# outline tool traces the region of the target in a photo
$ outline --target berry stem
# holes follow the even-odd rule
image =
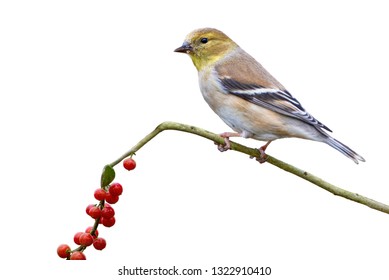
[[[95,222],[90,232],[90,233],[92,236],[96,233],[95,232],[97,229],[101,218],[97,218],[96,220],[95,218]]]
[[[101,217],[96,219],[95,220],[95,221],[93,226],[90,232],[91,235],[93,236],[98,227]],[[101,209],[102,210],[104,208],[105,202],[103,199],[102,201],[100,201],[97,207]]]

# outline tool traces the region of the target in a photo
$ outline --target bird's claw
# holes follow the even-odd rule
[[[218,144],[218,147],[217,147],[220,152],[224,152],[230,149],[227,147],[225,146],[227,145],[224,145]]]
[[[216,143],[215,141],[215,145],[216,144],[218,149],[220,152],[224,152],[230,149],[231,148],[231,144],[228,137],[226,137],[224,138],[225,142],[223,146],[223,144]]]
[[[266,162],[268,157],[265,152],[265,148],[264,150],[263,147],[259,148],[258,150],[260,154],[260,156],[255,158],[257,162],[258,161],[261,165],[262,164]]]
[[[259,148],[258,150],[260,154],[260,156],[255,158],[257,159],[256,160],[261,164],[266,162],[268,158],[268,157],[265,152],[266,149],[271,142],[272,141],[268,141],[265,145]],[[251,156],[250,156],[251,159],[255,157]]]

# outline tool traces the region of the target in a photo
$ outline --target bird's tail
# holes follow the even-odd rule
[[[365,159],[347,146],[335,139],[330,136],[328,136],[327,140],[326,138],[326,143],[340,152],[346,156],[351,159],[357,164],[359,163],[359,161],[365,162]]]

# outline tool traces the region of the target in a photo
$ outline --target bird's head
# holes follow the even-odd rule
[[[176,52],[187,53],[191,58],[198,71],[200,71],[205,67],[211,65],[226,54],[237,47],[239,46],[222,32],[216,29],[210,28],[201,28],[193,31],[187,35],[185,40],[182,46],[174,50]]]

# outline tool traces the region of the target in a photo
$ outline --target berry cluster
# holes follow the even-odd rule
[[[99,237],[99,233],[97,229],[100,223],[101,224],[106,227],[112,227],[115,223],[115,212],[111,204],[117,203],[121,194],[123,193],[123,188],[121,184],[117,183],[105,183],[114,179],[114,172],[111,166],[109,167],[108,172],[103,171],[101,188],[95,190],[94,195],[95,199],[100,203],[87,205],[86,213],[95,220],[94,225],[89,227],[83,232],[77,232],[74,236],[73,240],[79,247],[73,250],[66,244],[60,245],[57,249],[57,253],[60,258],[65,258],[69,260],[86,260],[84,250],[91,245],[98,250],[103,250],[106,246],[106,239]],[[135,169],[136,163],[132,158],[128,158],[123,161],[123,167],[129,171]],[[104,178],[109,176],[109,179]]]

